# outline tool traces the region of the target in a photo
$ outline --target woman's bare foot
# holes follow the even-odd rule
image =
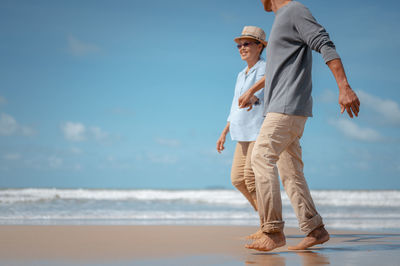
[[[257,232],[250,235],[245,238],[248,240],[254,240],[258,239],[262,237],[264,233],[263,233],[260,228]]]
[[[278,233],[263,233],[263,234],[259,239],[255,240],[252,244],[244,246],[249,249],[254,249],[260,251],[269,251],[274,249],[285,245],[286,243],[285,237],[282,231]]]
[[[304,238],[300,243],[295,246],[289,246],[288,249],[291,250],[303,250],[315,245],[320,244],[322,244],[328,241],[330,237],[329,238],[329,234],[324,227],[325,226],[322,226],[315,229]]]

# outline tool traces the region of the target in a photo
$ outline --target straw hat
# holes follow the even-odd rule
[[[245,26],[242,31],[242,32],[241,36],[235,38],[234,41],[237,42],[238,42],[238,40],[245,38],[253,39],[260,42],[265,46],[267,45],[266,36],[265,32],[260,28],[255,26]]]

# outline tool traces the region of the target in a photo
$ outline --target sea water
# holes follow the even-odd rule
[[[243,196],[235,190],[123,190],[99,189],[45,189],[29,188],[27,189],[0,189],[0,224],[9,225],[153,225],[258,225],[259,219],[257,214]],[[389,191],[311,190],[316,207],[328,228],[341,229],[400,232],[400,190]],[[297,220],[287,195],[282,190],[283,216],[286,226],[297,227]]]

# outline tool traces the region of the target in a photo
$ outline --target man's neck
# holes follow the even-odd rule
[[[281,8],[284,6],[285,6],[291,2],[293,0],[271,0],[271,6],[272,4],[271,8],[274,13],[275,13]]]

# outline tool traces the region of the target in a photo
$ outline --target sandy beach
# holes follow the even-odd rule
[[[400,257],[400,234],[339,231],[331,231],[331,240],[325,244],[306,251],[294,252],[287,250],[287,246],[275,250],[271,252],[261,252],[244,249],[244,244],[249,242],[243,238],[255,231],[256,227],[234,226],[92,226],[0,226],[0,265],[160,265],[300,265],[399,265]],[[297,243],[303,236],[298,230],[289,228],[285,230],[288,246]]]

